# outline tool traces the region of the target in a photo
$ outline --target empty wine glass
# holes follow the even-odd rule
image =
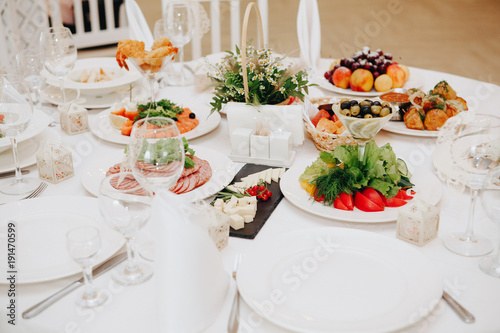
[[[132,173],[125,172],[110,175],[103,180],[100,186],[99,193],[99,207],[104,219],[111,228],[119,232],[124,236],[126,240],[128,260],[113,271],[113,279],[119,283],[125,285],[134,285],[142,283],[151,278],[153,271],[149,265],[137,262],[134,241],[138,231],[144,226],[151,216],[151,207],[153,199],[153,193],[136,181]]]
[[[101,249],[101,240],[99,230],[95,227],[86,226],[73,229],[66,233],[67,248],[72,259],[83,268],[84,286],[84,290],[76,300],[76,304],[84,308],[90,308],[98,306],[104,303],[108,299],[107,295],[94,289],[92,278],[92,266],[96,261]]]
[[[450,132],[449,138],[450,155],[454,165],[458,171],[458,180],[466,185],[470,188],[471,200],[469,211],[467,227],[465,233],[453,233],[447,236],[444,240],[444,245],[451,251],[458,254],[466,256],[481,256],[491,252],[493,248],[489,239],[483,236],[475,234],[473,230],[474,214],[478,196],[484,184],[488,174],[499,168],[500,148],[500,118],[494,115],[482,114],[476,114],[470,119],[463,118],[464,121],[457,122]]]
[[[63,99],[63,104],[66,104],[66,96],[63,81],[64,77],[73,69],[77,58],[77,49],[71,31],[67,28],[60,26],[52,27],[42,31],[40,39],[40,51],[44,67],[51,74],[58,77]]]
[[[171,119],[162,117],[153,117],[140,120],[135,123],[132,130],[129,144],[127,147],[127,157],[129,166],[135,178],[141,183],[152,189],[156,194],[162,191],[167,192],[177,182],[184,168],[184,143],[175,122]],[[140,253],[143,258],[153,261],[154,256],[154,246],[152,242],[147,242],[141,245]]]
[[[20,167],[20,161],[18,155],[17,136],[28,128],[33,114],[33,108],[29,89],[26,83],[20,75],[10,74],[0,75],[0,133],[10,138],[14,158],[15,170],[15,178],[6,180],[0,183],[0,192],[11,195],[20,195],[32,192],[40,185],[41,181],[33,177],[23,177]]]
[[[163,12],[163,30],[159,27],[155,28],[155,34],[159,35],[163,34],[170,39],[173,45],[179,48],[179,55],[180,69],[178,77],[168,75],[169,84],[182,86],[192,84],[194,80],[194,76],[192,72],[184,66],[184,45],[190,42],[193,37],[195,30],[195,23],[196,23],[194,11],[192,5],[184,1],[168,1]]]
[[[489,218],[498,226],[500,232],[500,170],[495,171],[490,174],[481,195],[482,206]],[[479,261],[479,267],[486,273],[492,276],[500,278],[500,243],[496,254],[483,257]]]
[[[44,79],[40,74],[43,68],[43,65],[39,51],[31,49],[27,49],[18,53],[16,56],[17,63],[19,71],[19,74],[23,76],[26,82],[34,94],[36,98],[36,105],[39,110],[42,110],[41,93],[41,89],[44,83]]]

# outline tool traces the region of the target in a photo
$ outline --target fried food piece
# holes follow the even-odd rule
[[[426,113],[426,114],[424,122],[425,129],[431,131],[435,131],[442,127],[446,121],[449,117],[446,114],[442,109],[433,109]]]
[[[120,41],[117,48],[116,57],[117,62],[120,67],[129,70],[127,63],[124,61],[128,58],[143,59],[138,64],[143,70],[155,72],[160,71],[162,63],[162,58],[168,55],[172,54],[172,59],[179,49],[172,46],[172,44],[168,38],[163,37],[154,41],[151,51],[145,51],[145,42],[127,39]]]
[[[465,111],[469,110],[468,109],[467,103],[464,99],[460,97],[456,97],[456,99],[454,100],[456,100],[462,104],[464,112]]]
[[[422,103],[422,107],[425,112],[427,112],[431,110],[436,108],[445,110],[446,106],[445,100],[439,95],[428,95],[423,98]]]
[[[316,130],[323,132],[334,134],[336,133],[338,129],[334,121],[332,121],[326,118],[321,118],[318,123],[316,127]]]
[[[430,94],[434,94],[439,95],[443,98],[447,100],[454,99],[456,99],[457,96],[455,91],[447,82],[443,80],[436,84],[436,85]]]
[[[422,106],[422,102],[424,97],[425,97],[425,93],[421,90],[416,88],[412,88],[407,91],[407,94],[411,103],[416,106]]]
[[[446,108],[445,112],[448,117],[452,117],[463,111],[465,111],[461,102],[455,99],[456,100],[447,100],[446,103]]]
[[[405,125],[410,129],[420,130],[424,130],[424,125],[422,121],[421,115],[416,107],[411,107],[404,115],[403,117]]]

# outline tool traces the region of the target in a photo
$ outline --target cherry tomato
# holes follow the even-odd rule
[[[268,200],[268,196],[264,194],[262,196],[261,194],[261,198],[263,201],[267,201]]]
[[[272,196],[272,192],[268,190],[266,190],[265,195],[266,193],[267,197],[271,197]]]
[[[260,185],[258,189],[261,193],[262,192],[266,190],[266,187],[264,185]]]

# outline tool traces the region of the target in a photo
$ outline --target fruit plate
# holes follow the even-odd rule
[[[353,229],[321,227],[291,231],[261,242],[254,248],[243,255],[237,277],[238,287],[244,301],[262,317],[279,326],[294,332],[322,333],[327,332],[393,332],[409,326],[422,318],[438,305],[443,291],[443,278],[438,268],[421,252],[403,241],[366,231]]]
[[[379,96],[386,92],[377,92],[374,88],[370,91],[366,92],[362,92],[354,91],[350,89],[345,89],[337,87],[331,83],[323,76],[315,76],[314,83],[318,84],[322,88],[329,91],[339,94],[344,95],[348,95],[366,97]],[[402,87],[406,89],[415,88],[421,88],[424,84],[425,81],[422,75],[411,70],[410,79]]]
[[[356,208],[352,211],[346,211],[334,208],[333,206],[326,206],[321,203],[316,202],[300,185],[299,178],[307,166],[314,161],[297,161],[283,176],[280,181],[281,190],[286,199],[299,208],[312,214],[334,220],[361,223],[380,223],[396,221],[397,219],[399,208],[392,208],[386,207],[384,211],[378,212],[364,212]],[[423,170],[419,170],[411,177],[410,181],[415,184],[416,197],[433,205],[438,203],[442,194],[442,185],[434,174]]]
[[[210,106],[205,104],[192,104],[183,106],[189,107],[199,120],[198,126],[192,130],[181,135],[190,140],[202,136],[212,131],[219,126],[221,118],[220,114],[217,112],[210,114]],[[102,139],[109,142],[127,145],[129,143],[130,137],[121,134],[121,131],[112,127],[111,123],[109,119],[110,112],[115,110],[113,108],[109,108],[98,113],[95,118],[91,121],[90,128],[93,134]]]

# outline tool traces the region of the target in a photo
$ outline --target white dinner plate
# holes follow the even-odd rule
[[[98,58],[88,58],[76,60],[74,68],[63,80],[64,87],[70,89],[79,89],[83,93],[88,95],[95,94],[101,95],[112,92],[123,86],[127,86],[131,83],[136,81],[142,78],[142,74],[134,67],[130,65],[128,71],[124,68],[119,67],[115,58],[113,57],[102,57]],[[92,83],[85,83],[80,81],[80,75],[83,69],[92,70],[100,69],[100,68],[113,73],[111,80]],[[43,69],[41,75],[46,78],[48,84],[59,88],[59,79],[48,72],[47,70]]]
[[[46,129],[51,121],[50,117],[42,111],[35,110],[29,125],[28,128],[21,133],[17,137],[17,142],[20,143],[33,137],[39,134]],[[0,139],[0,152],[5,151],[11,147],[10,137],[4,137]]]
[[[339,88],[332,84],[323,76],[324,72],[319,76],[315,77],[314,83],[318,84],[323,89],[334,92],[338,94],[356,96],[366,97],[379,96],[385,92],[377,92],[374,88],[368,92],[359,92],[348,89]],[[422,75],[411,71],[410,78],[402,87],[406,89],[415,88],[420,88],[424,85],[425,81]]]
[[[382,128],[383,130],[394,133],[406,135],[411,136],[422,137],[437,138],[439,135],[439,131],[434,131],[420,130],[410,129],[405,125],[404,121],[388,121]]]
[[[36,153],[43,142],[49,139],[56,138],[60,137],[55,129],[48,127],[43,132],[36,136],[30,139],[24,141],[18,145],[18,155],[20,163],[20,167],[23,168],[31,165],[36,164]],[[0,153],[0,173],[14,171],[15,167],[12,150],[8,149]]]
[[[70,196],[50,196],[18,201],[5,204],[2,208],[2,219],[0,223],[0,245],[3,249],[7,249],[7,224],[12,220],[16,222],[15,237],[17,283],[30,283],[48,281],[73,275],[81,272],[81,267],[72,260],[66,248],[66,233],[75,227],[92,225],[100,228],[102,241],[101,252],[95,265],[97,265],[110,257],[120,249],[124,242],[123,237],[118,233],[105,226],[101,219],[98,206],[98,200],[94,198]],[[1,260],[0,268],[4,273],[10,270],[7,266],[7,260]],[[0,279],[1,284],[7,283],[6,279]]]
[[[191,104],[182,106],[189,107],[192,112],[195,113],[199,123],[197,127],[190,131],[181,135],[190,140],[206,134],[212,131],[219,126],[221,118],[219,113],[215,112],[210,115],[210,106],[203,104]],[[92,121],[90,127],[92,133],[101,139],[109,142],[127,145],[129,143],[130,137],[121,134],[120,130],[113,128],[109,119],[110,112],[115,110],[111,108],[101,111]]]
[[[299,177],[304,172],[305,168],[313,162],[306,163],[297,161],[283,176],[280,181],[280,188],[285,197],[294,205],[312,214],[331,219],[350,222],[373,223],[379,223],[396,221],[399,208],[386,207],[384,211],[378,212],[363,212],[355,207],[353,211],[348,211],[337,209],[332,206],[326,206],[321,203],[317,202],[300,186]],[[442,186],[438,179],[431,173],[425,171],[421,172],[417,170],[410,180],[415,185],[414,189],[417,193],[415,196],[433,205],[438,203],[442,194]]]
[[[86,94],[81,92],[79,96],[77,90],[71,89],[66,89],[66,96],[67,100],[73,100],[79,98],[78,104],[86,108],[108,108],[114,105],[118,101],[120,101],[129,96],[129,85],[119,88],[115,91],[104,94]],[[44,100],[51,103],[60,106],[63,102],[61,93],[59,87],[52,86],[48,85],[42,92]],[[148,94],[151,92],[143,85],[140,80],[130,84],[134,86],[133,93],[134,96]]]
[[[195,156],[208,161],[212,169],[212,177],[207,183],[187,193],[181,194],[180,197],[186,200],[193,202],[204,199],[213,195],[220,191],[232,181],[236,173],[236,166],[226,155],[214,150],[202,147],[194,146],[190,146],[195,152]],[[106,155],[101,158],[97,158],[93,159],[92,163],[88,164],[82,175],[82,183],[85,189],[94,196],[98,195],[100,184],[109,168],[114,165],[121,162],[125,156],[123,151],[116,151],[115,153]]]
[[[238,268],[237,283],[242,297],[251,308],[273,323],[289,330],[299,332],[352,332],[390,332],[409,326],[427,315],[440,301],[443,289],[442,276],[433,264],[417,250],[402,241],[362,230],[339,228],[313,228],[285,233],[246,252]]]

